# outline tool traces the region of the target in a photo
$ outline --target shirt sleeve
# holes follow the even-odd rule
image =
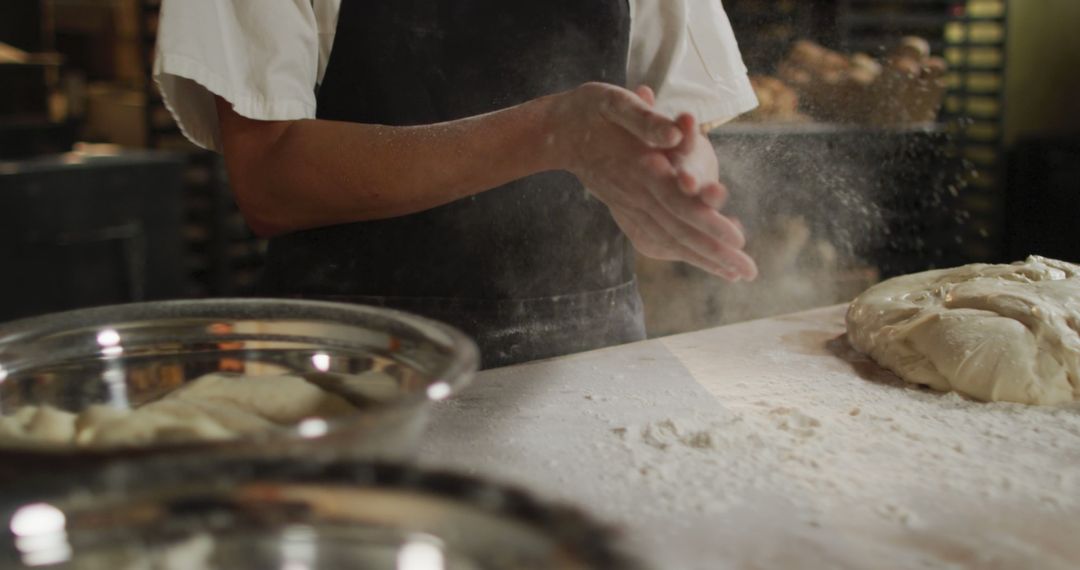
[[[751,85],[731,25],[720,0],[631,0],[632,16],[631,43],[628,66],[628,82],[631,87],[642,84],[651,86],[657,94],[657,108],[666,114],[693,113],[703,125],[717,125],[755,108],[758,102]]]
[[[296,120],[315,117],[315,88],[320,64],[319,33],[311,0],[163,0],[153,74],[165,101],[185,136],[200,147],[221,151],[220,132],[214,100],[215,94],[227,100],[238,114],[255,120]]]

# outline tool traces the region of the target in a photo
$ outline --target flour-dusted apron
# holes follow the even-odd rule
[[[455,325],[477,339],[484,367],[490,368],[643,339],[642,305],[634,280],[632,250],[607,211],[569,173],[555,172],[531,176],[481,194],[417,214],[385,220],[346,224],[293,233],[271,240],[261,288],[264,294],[335,300],[391,307],[424,315]],[[624,85],[630,21],[627,0],[553,0],[514,2],[499,0],[342,0],[336,37],[327,71],[318,93],[318,118],[399,126],[436,123],[486,113],[594,81]],[[453,159],[455,148],[445,148],[447,162]]]

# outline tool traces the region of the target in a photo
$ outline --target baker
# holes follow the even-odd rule
[[[271,239],[259,291],[264,295],[336,300],[399,308],[454,324],[476,338],[488,368],[643,339],[642,307],[634,278],[632,245],[649,257],[686,261],[728,280],[753,279],[757,273],[738,223],[721,213],[727,191],[718,181],[718,162],[702,128],[725,121],[757,105],[729,23],[718,0],[546,0],[537,3],[490,0],[361,1],[357,0],[167,0],[163,3],[154,73],[168,105],[186,135],[199,146],[223,152],[236,201],[253,231]]]

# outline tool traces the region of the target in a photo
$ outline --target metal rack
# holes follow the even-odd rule
[[[152,77],[154,56],[161,0],[140,0],[143,61],[145,76],[145,123],[147,144],[150,148],[180,151],[188,155],[188,165],[185,174],[185,224],[183,229],[187,249],[184,263],[193,285],[188,295],[194,297],[247,295],[253,292],[258,272],[262,265],[265,253],[265,242],[255,237],[246,225],[230,192],[223,162],[217,154],[198,149],[187,141],[172,118]]]
[[[899,36],[918,35],[928,40],[934,53],[945,58],[949,62],[948,91],[941,117],[950,135],[949,154],[963,164],[960,177],[946,186],[949,196],[939,197],[957,219],[926,236],[927,247],[940,252],[943,263],[1000,260],[1004,254],[1003,247],[1006,166],[1003,139],[1005,78],[1006,74],[1007,8],[1005,0],[842,0],[838,6],[837,23],[841,46],[850,51],[880,52]]]
[[[944,54],[953,71],[943,114],[950,124],[952,137],[960,157],[965,162],[965,176],[957,190],[963,211],[970,216],[960,237],[964,243],[964,252],[969,259],[981,261],[1002,261],[1005,254],[1005,201],[1007,168],[1004,138],[1007,26],[1007,3],[1003,0],[969,0],[955,4],[953,17],[946,28]]]
[[[929,40],[933,52],[940,54],[945,47],[944,29],[951,20],[954,7],[961,2],[957,0],[840,0],[837,5],[836,26],[842,50],[877,54],[884,51],[900,36],[915,35]]]

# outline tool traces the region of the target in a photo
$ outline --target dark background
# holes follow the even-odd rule
[[[936,125],[884,129],[844,125],[779,126],[730,125],[712,133],[727,183],[745,190],[732,206],[752,230],[767,231],[777,216],[796,214],[806,217],[814,232],[835,244],[849,264],[873,268],[879,277],[974,261],[1011,262],[1032,252],[1080,262],[1074,219],[1080,211],[1080,39],[1080,3],[1073,0],[724,0],[751,75],[771,74],[794,41],[805,37],[839,51],[879,55],[902,35],[915,34],[929,39],[935,53],[953,59],[950,91]],[[39,55],[29,64],[0,64],[0,223],[4,224],[0,260],[6,269],[0,289],[0,320],[79,306],[150,299],[251,295],[265,245],[253,237],[234,206],[219,157],[197,150],[182,138],[149,78],[159,5],[157,0],[5,0],[0,3],[0,41]],[[963,49],[997,49],[1001,61],[978,69],[964,65]]]

